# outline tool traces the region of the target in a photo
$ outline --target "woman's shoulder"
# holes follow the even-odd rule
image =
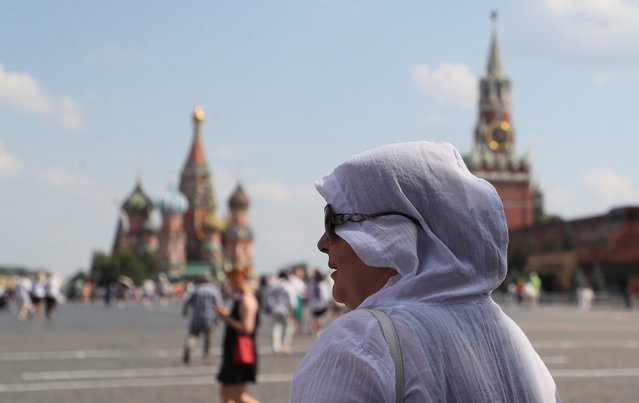
[[[346,352],[356,350],[362,350],[375,353],[385,346],[385,342],[381,330],[379,323],[371,313],[364,309],[357,309],[347,313],[332,321],[315,343],[321,349],[329,347],[338,351]]]
[[[357,309],[345,314],[332,322],[315,342],[300,364],[292,383],[292,401],[366,401],[374,402],[388,401],[395,386],[387,380],[393,379],[394,368],[391,356],[376,319],[367,310]],[[321,390],[323,398],[317,398]]]
[[[257,304],[258,300],[256,294],[252,292],[248,292],[240,295],[239,299],[241,303],[250,304]]]

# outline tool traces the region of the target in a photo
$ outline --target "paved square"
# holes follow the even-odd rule
[[[211,366],[203,364],[197,349],[189,367],[181,364],[181,347],[186,334],[188,321],[180,316],[180,306],[176,301],[165,308],[147,311],[139,303],[131,303],[124,308],[74,304],[63,305],[54,320],[34,319],[21,322],[9,311],[0,314],[0,401],[13,402],[214,402],[218,401],[218,387],[215,377],[219,363],[221,326],[214,331],[213,343],[216,360]],[[521,326],[554,376],[564,402],[635,402],[639,393],[639,312],[620,309],[596,309],[584,312],[570,306],[542,306],[532,312],[517,306],[504,306],[504,310]],[[273,355],[270,350],[270,321],[264,316],[259,332],[258,347],[260,358],[259,383],[249,387],[250,393],[265,403],[287,401],[290,379],[303,355],[312,342],[311,336],[298,336],[294,341],[295,352],[289,355]]]

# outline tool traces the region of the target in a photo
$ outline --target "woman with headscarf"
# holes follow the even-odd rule
[[[223,403],[259,403],[246,393],[246,384],[250,382],[254,383],[256,379],[257,365],[257,354],[255,343],[256,329],[258,325],[258,304],[253,287],[248,280],[248,270],[244,268],[234,268],[227,273],[229,285],[236,297],[230,311],[216,304],[215,309],[221,319],[226,322],[226,326],[223,343],[223,359],[220,371],[218,375],[218,380],[221,384],[220,394]]]
[[[333,295],[336,301],[344,303],[352,310],[330,324],[303,359],[292,381],[290,402],[553,402],[560,401],[554,380],[522,331],[491,298],[491,292],[500,285],[506,274],[508,232],[502,204],[494,186],[470,173],[458,151],[448,143],[414,142],[384,146],[353,156],[315,184],[325,201],[325,231],[318,243],[319,250],[327,255],[334,282]],[[390,318],[399,341],[404,382],[396,384],[397,374],[391,351],[378,321],[367,309],[382,311]]]

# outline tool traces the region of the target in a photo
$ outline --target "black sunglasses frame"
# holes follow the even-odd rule
[[[416,218],[404,213],[393,211],[389,211],[385,212],[368,214],[358,213],[335,213],[330,204],[327,204],[324,209],[324,218],[325,232],[329,240],[332,240],[335,235],[335,227],[346,223],[347,222],[359,222],[383,216],[396,215],[402,216],[408,219],[421,229],[422,227],[421,223]]]

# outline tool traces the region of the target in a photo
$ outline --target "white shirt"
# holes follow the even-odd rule
[[[489,299],[473,305],[460,304],[456,307],[435,304],[416,316],[424,307],[419,305],[396,307],[388,310],[399,336],[405,373],[404,402],[520,402],[556,402],[554,382],[543,363],[519,328]],[[370,313],[362,309],[356,309],[333,321],[314,344],[299,366],[292,381],[290,402],[331,403],[349,402],[386,403],[395,401],[395,370],[390,352],[377,321]],[[442,327],[442,322],[450,325]]]

